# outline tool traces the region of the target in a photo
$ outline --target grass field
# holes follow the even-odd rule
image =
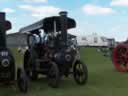
[[[87,64],[88,70],[88,81],[86,85],[82,86],[80,86],[75,83],[73,78],[69,78],[62,81],[60,87],[61,88],[56,89],[50,88],[47,84],[47,82],[44,78],[43,80],[41,79],[36,82],[30,82],[28,95],[22,94],[13,86],[6,87],[4,86],[0,86],[0,96],[126,96],[128,93],[128,73],[122,73],[116,72],[114,68],[110,58],[109,57],[105,57],[100,53],[97,52],[96,49],[90,48],[83,48],[80,50],[81,54],[81,59]],[[22,64],[22,56],[20,56],[14,51],[16,59],[17,64]]]

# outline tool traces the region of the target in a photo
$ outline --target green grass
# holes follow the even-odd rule
[[[61,81],[60,88],[55,89],[51,88],[47,85],[47,82],[44,78],[43,80],[41,79],[36,82],[30,82],[29,87],[29,91],[26,95],[27,96],[124,96],[128,94],[128,73],[120,73],[115,70],[110,58],[106,57],[103,56],[102,53],[98,53],[95,48],[83,48],[80,50],[81,54],[81,58],[83,61],[83,62],[87,64],[88,70],[88,81],[86,85],[82,86],[78,85],[75,83],[73,78],[69,78]],[[13,86],[6,87],[1,86],[0,89],[0,96],[26,96],[23,94],[22,94]],[[17,52],[13,50],[13,52],[16,58],[16,64],[22,65],[22,56],[17,53]]]

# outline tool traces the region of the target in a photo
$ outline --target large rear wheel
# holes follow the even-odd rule
[[[127,72],[128,70],[128,45],[126,44],[120,44],[118,45],[113,49],[112,58],[113,63],[117,71],[122,72]]]
[[[35,57],[31,57],[31,56],[28,50],[27,50],[24,56],[24,69],[28,77],[29,77],[33,80],[37,80],[38,78],[38,74],[35,68],[36,68],[35,65],[36,67],[35,63],[36,64],[35,60],[37,59]]]

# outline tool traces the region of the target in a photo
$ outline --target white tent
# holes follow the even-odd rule
[[[107,38],[102,36],[100,36],[96,34],[91,34],[93,35],[81,36],[77,36],[77,41],[79,46],[92,46],[99,47],[97,46],[101,47],[99,46],[103,47],[101,46],[105,47],[108,46],[109,43]]]

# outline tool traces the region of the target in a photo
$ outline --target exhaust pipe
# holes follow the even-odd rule
[[[67,45],[67,24],[68,26],[67,15],[68,13],[65,11],[63,11],[59,13],[60,17],[61,29],[62,39],[64,40],[65,44],[63,45]]]
[[[5,13],[4,12],[0,12],[0,49],[7,47],[6,46],[6,38],[5,25]]]
[[[11,23],[10,22],[6,20],[5,15],[7,15],[3,12],[0,12],[0,49],[3,49],[7,47],[6,44],[6,31],[10,29],[11,29]]]

